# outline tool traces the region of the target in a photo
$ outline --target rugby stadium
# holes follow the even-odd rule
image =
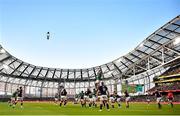
[[[99,66],[83,69],[65,69],[36,66],[13,56],[1,45],[0,50],[0,97],[2,102],[0,104],[0,115],[15,114],[19,115],[22,114],[37,114],[35,115],[45,114],[54,115],[52,114],[66,115],[70,115],[72,114],[77,115],[81,114],[86,115],[95,114],[93,115],[105,114],[109,115],[118,114],[156,114],[180,114],[180,105],[178,104],[180,101],[180,83],[179,85],[180,77],[180,32],[180,16],[177,16],[154,32],[146,38],[135,48],[127,54],[105,64]],[[99,108],[86,108],[82,111],[80,103],[74,104],[75,99],[75,95],[82,91],[86,91],[87,88],[93,89],[97,80],[99,70],[102,74],[99,80],[104,82],[111,94],[115,90],[121,96],[123,96],[123,91],[127,89],[131,97],[130,104],[134,104],[124,112],[125,106],[121,105],[123,109],[111,109],[108,113],[105,109],[102,113],[97,110]],[[146,100],[148,93],[156,90],[157,89],[163,94],[162,103],[167,104],[166,96],[169,91],[173,92],[174,96],[174,100],[173,101],[175,105],[174,109],[169,113],[169,105],[162,106],[162,110],[158,110],[155,102],[155,98],[151,97],[151,102],[149,107],[147,107]],[[13,110],[11,107],[7,107],[12,94],[19,87],[23,88],[24,109],[22,109],[17,105]],[[67,91],[67,98],[68,102],[66,107],[59,108],[58,106],[54,104],[54,95],[64,87]],[[122,105],[124,102],[122,97]],[[147,113],[143,111],[147,109]]]

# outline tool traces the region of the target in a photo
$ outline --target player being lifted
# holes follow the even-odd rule
[[[162,97],[162,96],[158,89],[157,89],[154,94],[155,95],[158,106],[159,109],[163,108],[162,107],[161,102],[160,104]]]
[[[103,104],[105,104],[107,108],[108,112],[109,110],[108,98],[109,94],[108,89],[104,84],[102,81],[101,84],[98,89],[97,93],[99,93],[101,95],[100,100],[100,110],[98,111],[102,111]]]
[[[60,107],[61,107],[64,102],[64,106],[66,106],[67,102],[67,92],[65,88],[63,88],[61,92]]]
[[[97,74],[95,84],[96,89],[98,89],[100,82],[102,79],[102,72],[99,67]]]
[[[124,93],[125,96],[126,108],[129,108],[129,104],[130,98],[128,91],[126,90]]]

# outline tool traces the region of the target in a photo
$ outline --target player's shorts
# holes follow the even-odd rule
[[[93,102],[93,98],[89,98],[89,101],[92,102]]]
[[[108,99],[107,95],[101,95],[100,99],[101,101],[108,100]]]
[[[89,97],[88,96],[84,96],[84,100],[89,100]]]
[[[55,101],[58,101],[58,98],[54,98]]]
[[[16,98],[15,97],[11,97],[12,102],[13,101],[16,101]]]
[[[61,100],[67,100],[67,96],[61,96]]]
[[[168,98],[169,103],[170,102],[173,101],[173,98]]]
[[[17,97],[18,102],[19,101],[23,101],[23,97]]]
[[[150,102],[150,99],[145,100],[148,102]]]
[[[114,97],[110,97],[109,100],[111,103],[114,103],[115,101]]]
[[[130,99],[130,97],[126,97],[125,101],[127,101],[127,103]]]
[[[155,100],[158,102],[160,102],[162,98],[160,97],[159,97]]]
[[[82,98],[81,97],[80,102],[84,102],[84,98]]]
[[[116,102],[117,100],[117,102],[121,102],[121,98],[117,98]]]
[[[93,102],[96,102],[97,100],[97,98],[95,96],[92,98]]]

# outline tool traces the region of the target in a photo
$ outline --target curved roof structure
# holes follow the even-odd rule
[[[37,66],[25,62],[13,56],[9,53],[0,45],[0,75],[13,77],[15,78],[31,80],[36,80],[54,82],[74,82],[91,81],[95,81],[96,76],[99,70],[101,70],[103,74],[103,80],[118,78],[127,78],[147,71],[157,67],[162,66],[172,61],[180,58],[180,16],[178,16],[173,19],[161,27],[149,36],[135,48],[127,54],[115,60],[105,64],[98,66],[85,69],[66,69],[52,68]]]

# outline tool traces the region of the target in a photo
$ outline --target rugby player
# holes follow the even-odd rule
[[[83,106],[84,108],[84,92],[82,90],[80,94],[79,95],[82,108]]]
[[[18,95],[17,100],[20,101],[21,105],[21,108],[23,108],[23,91],[22,87],[19,87]]]
[[[121,96],[118,95],[116,91],[114,91],[114,95],[115,101],[118,105],[119,108],[121,108]]]
[[[130,95],[129,94],[127,90],[124,92],[125,96],[126,108],[130,108],[129,107]]]
[[[61,92],[60,107],[61,107],[64,102],[64,106],[66,106],[67,102],[67,92],[65,88],[63,88]]]
[[[174,97],[172,92],[170,90],[167,95],[167,97],[169,104],[171,104],[172,109],[174,105],[173,104]]]
[[[108,111],[111,109],[109,109],[108,98],[109,94],[108,89],[104,84],[102,81],[101,84],[98,89],[98,90],[97,94],[98,93],[101,95],[100,100],[100,110],[98,111],[102,111],[103,104],[105,104]]]
[[[10,101],[9,100],[9,105],[13,107],[14,108],[17,102],[17,98],[19,89],[17,89],[12,95]]]
[[[59,95],[58,91],[55,95],[54,99],[54,103],[57,104],[58,104],[59,99]]]
[[[97,91],[94,87],[92,94],[92,102],[93,106],[97,107],[97,102],[96,104],[97,100]]]
[[[159,109],[163,108],[162,107],[161,102],[162,96],[158,89],[154,92],[154,96],[155,95],[158,106]]]
[[[86,92],[85,90],[84,99],[84,105],[86,108],[86,103],[89,101],[89,97],[92,92],[91,92],[89,88],[88,87]],[[89,106],[90,106],[90,105],[89,104]]]

